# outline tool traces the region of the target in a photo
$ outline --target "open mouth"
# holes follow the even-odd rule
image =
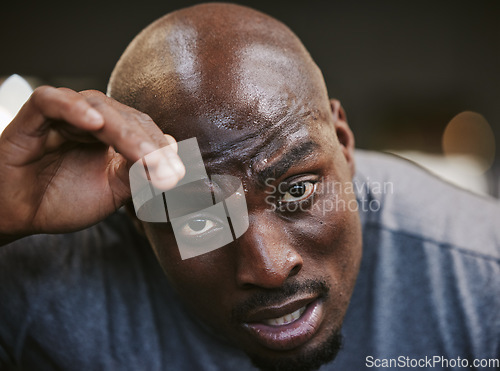
[[[249,321],[243,324],[244,328],[249,332],[252,337],[265,347],[270,349],[283,351],[293,349],[302,345],[309,341],[317,332],[323,319],[323,301],[319,298],[308,298],[294,301],[278,307],[268,308],[263,309],[254,314]]]
[[[299,319],[304,312],[305,312],[306,306],[303,306],[297,310],[292,313],[276,318],[268,319],[263,320],[263,323],[272,326],[279,326],[288,324],[293,322]]]

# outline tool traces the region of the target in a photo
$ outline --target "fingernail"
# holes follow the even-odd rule
[[[156,172],[156,176],[160,179],[165,179],[173,176],[172,170],[170,168],[166,159],[162,159],[159,163]]]
[[[185,173],[185,169],[183,164],[180,159],[176,158],[172,159],[171,158],[171,163],[175,171],[178,175],[182,177]]]
[[[164,136],[169,142],[169,143],[168,147],[174,150],[173,151],[177,153],[178,151],[178,145],[176,141],[172,141],[172,137],[170,135],[166,134],[164,134]]]
[[[104,119],[102,115],[96,110],[93,108],[88,108],[85,114],[85,120],[89,123],[93,125],[101,125],[104,123]]]

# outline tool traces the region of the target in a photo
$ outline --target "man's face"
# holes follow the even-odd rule
[[[350,298],[357,273],[361,249],[360,227],[358,217],[352,206],[355,200],[347,185],[351,176],[342,148],[337,140],[331,113],[313,109],[298,115],[291,115],[284,123],[273,128],[253,130],[253,136],[246,133],[229,145],[220,135],[202,139],[200,145],[209,174],[226,174],[238,177],[244,185],[249,217],[249,227],[244,235],[232,243],[212,252],[186,260],[181,260],[171,228],[167,225],[153,224],[145,225],[146,232],[170,281],[182,299],[192,311],[216,333],[226,337],[260,362],[294,359],[313,357],[316,350],[338,333]],[[194,244],[201,239],[215,236],[219,222],[201,214],[186,222],[183,229]]]
[[[352,158],[346,154],[345,123],[331,107],[319,72],[305,56],[293,57],[283,54],[283,48],[259,43],[245,42],[232,53],[195,54],[202,49],[199,43],[191,55],[170,56],[172,66],[177,66],[175,84],[168,83],[169,88],[154,86],[143,108],[165,132],[180,140],[197,137],[208,174],[232,175],[240,179],[244,189],[248,208],[249,228],[240,238],[214,251],[185,260],[181,259],[171,227],[167,224],[144,223],[144,229],[170,282],[186,306],[215,333],[228,339],[247,353],[260,367],[283,366],[289,369],[315,367],[334,356],[342,321],[348,305],[358,271],[361,253],[361,232],[354,194],[349,186],[352,176]],[[200,214],[180,228],[193,243],[216,237],[221,223],[215,218]],[[156,102],[169,102],[169,108],[162,107]],[[196,61],[185,67],[185,61]]]

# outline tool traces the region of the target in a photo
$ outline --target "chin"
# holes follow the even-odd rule
[[[342,336],[340,331],[334,331],[324,342],[312,349],[306,350],[302,353],[291,355],[282,355],[277,352],[275,356],[251,354],[248,354],[253,364],[262,371],[309,371],[316,370],[323,365],[333,361],[342,346]]]

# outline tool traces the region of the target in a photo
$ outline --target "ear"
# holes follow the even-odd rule
[[[355,145],[355,141],[354,136],[347,122],[347,118],[344,110],[341,105],[339,101],[335,99],[331,99],[330,104],[333,117],[334,125],[338,139],[345,157],[351,173],[351,177],[354,176],[355,170],[354,151]]]

